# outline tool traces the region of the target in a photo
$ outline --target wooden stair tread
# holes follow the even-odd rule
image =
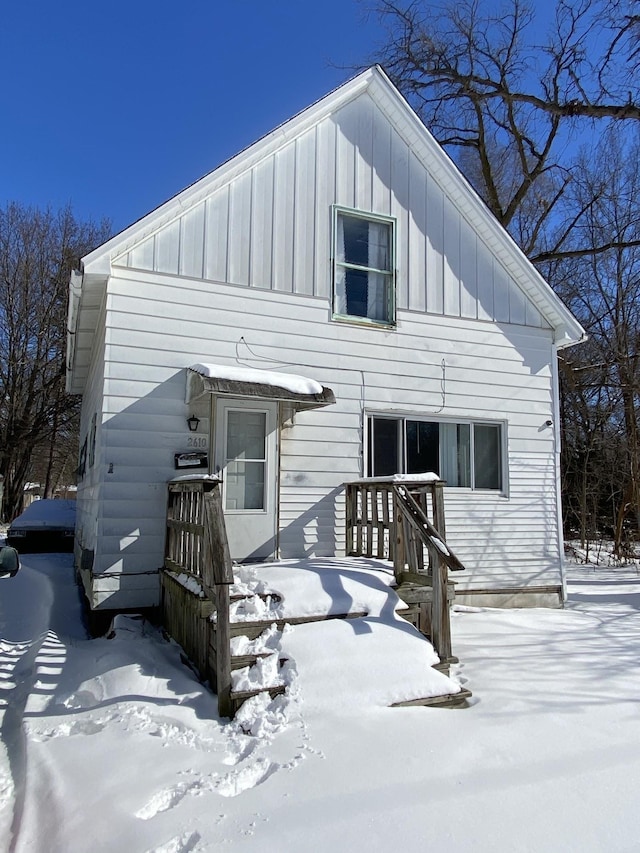
[[[427,707],[434,706],[455,708],[456,707],[465,707],[468,699],[473,695],[467,688],[463,688],[457,693],[449,694],[432,697],[419,698],[396,703],[394,703],[389,707]]]
[[[297,625],[311,623],[333,619],[353,619],[365,617],[369,615],[367,611],[360,611],[356,612],[343,614],[325,614],[313,616],[289,617],[278,619],[274,619],[250,621],[235,621],[230,623],[230,633],[231,637],[242,635],[255,639],[263,631],[276,624],[278,630],[282,630],[285,625]]]
[[[235,702],[241,703],[254,696],[265,693],[269,693],[272,699],[278,695],[282,695],[285,691],[287,685],[283,684],[262,687],[244,691],[237,691],[231,690],[230,695],[231,700]]]
[[[269,592],[270,593],[250,593],[246,594],[242,593],[234,593],[230,594],[230,603],[236,603],[242,600],[248,600],[254,598],[258,598],[265,602],[268,598],[273,602],[280,602],[282,598],[281,594]]]
[[[262,652],[249,653],[242,655],[231,655],[231,667],[232,671],[255,665],[260,658],[266,658],[275,653],[281,654],[276,648],[275,650]],[[283,656],[279,656],[279,665],[282,666],[288,659]]]
[[[389,707],[446,707],[450,708],[465,707],[472,694],[468,689],[463,688],[457,693],[420,698],[394,703]],[[261,687],[244,691],[231,691],[230,697],[233,702],[241,703],[254,696],[267,693],[273,698],[284,693],[286,689],[286,684]]]

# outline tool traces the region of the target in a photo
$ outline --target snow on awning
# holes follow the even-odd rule
[[[332,390],[311,379],[293,374],[223,365],[199,363],[191,366],[187,372],[187,404],[208,393],[238,397],[288,402],[294,404],[297,409],[317,408],[335,403],[335,397]]]

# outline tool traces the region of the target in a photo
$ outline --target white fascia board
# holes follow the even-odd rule
[[[523,293],[527,296],[553,328],[555,341],[568,345],[585,339],[585,330],[552,289],[508,232],[498,221],[446,152],[435,139],[415,112],[381,69],[377,68],[377,73],[368,88],[369,95],[386,115],[428,171],[438,182],[446,194],[501,261]]]
[[[105,289],[109,276],[83,273],[72,270],[69,287],[69,304],[67,334],[66,371],[65,384],[67,393],[76,394],[83,394],[91,354],[89,350],[77,347],[78,334],[87,332],[96,333],[96,323],[91,317],[91,309],[87,309],[86,301],[88,292],[97,288]],[[100,315],[98,311],[96,318]]]
[[[65,387],[66,393],[73,393],[74,377],[73,378],[76,357],[75,340],[78,316],[78,311],[82,287],[82,275],[79,271],[72,270],[69,285],[69,292],[67,322],[66,355],[66,366]]]

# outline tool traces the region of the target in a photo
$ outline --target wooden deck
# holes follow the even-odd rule
[[[465,568],[446,542],[443,488],[443,481],[433,478],[425,479],[388,477],[365,479],[346,484],[347,526],[346,554],[387,559],[393,563],[398,594],[411,609],[407,615],[420,631],[428,637],[445,665],[457,660],[452,654],[450,620],[450,605],[454,597],[454,589],[448,577],[448,571],[460,571]]]
[[[255,664],[262,654],[232,655],[232,638],[241,636],[253,641],[274,624],[279,628],[336,619],[360,619],[369,615],[363,610],[330,607],[330,612],[307,613],[279,612],[277,596],[256,596],[275,600],[275,610],[265,618],[233,620],[232,613],[242,595],[232,591],[234,575],[226,539],[218,480],[210,477],[170,482],[164,569],[162,576],[162,606],[165,629],[183,648],[203,680],[209,680],[218,697],[219,715],[232,717],[244,700],[258,692],[282,693],[283,685],[266,686],[253,690],[233,690],[234,673]],[[435,484],[411,484],[411,490],[402,484],[364,481],[347,486],[347,503],[350,561],[354,566],[380,560],[392,585],[407,606],[398,613],[428,635],[442,660],[437,668],[447,670],[453,658],[450,645],[449,606],[454,590],[447,578],[447,569],[461,567],[427,512],[443,526]],[[415,698],[398,704],[461,706],[470,694],[466,690],[445,696]]]

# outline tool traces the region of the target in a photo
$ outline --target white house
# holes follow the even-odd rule
[[[457,595],[489,603],[560,603],[563,585],[559,482],[557,349],[581,340],[582,328],[479,199],[380,68],[373,67],[340,87],[86,256],[71,282],[68,353],[68,392],[83,395],[76,557],[92,608],[138,608],[157,604],[163,551],[167,481],[186,470],[223,473],[225,512],[233,558],[263,560],[344,553],[344,483],[364,476],[435,470],[446,482],[447,538],[468,570],[458,579]]]

